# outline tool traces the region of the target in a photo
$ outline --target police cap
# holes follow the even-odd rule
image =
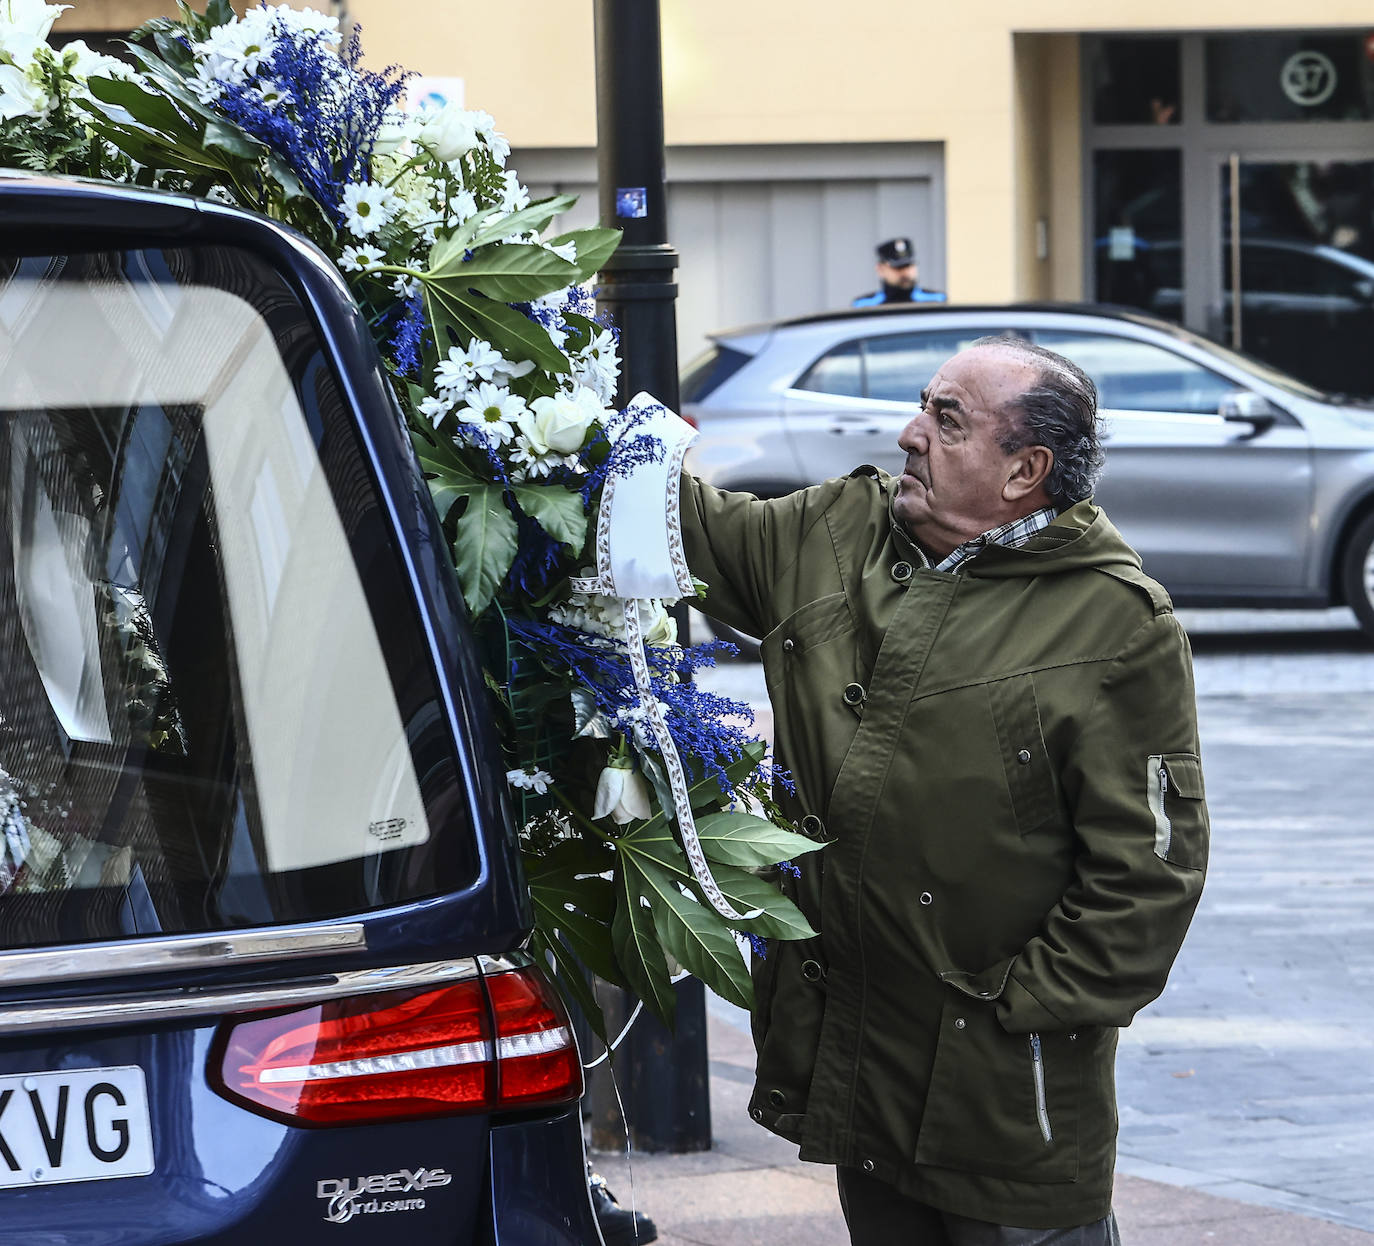
[[[910,239],[905,237],[898,237],[880,243],[876,249],[877,259],[881,262],[900,267],[916,263],[916,255]]]

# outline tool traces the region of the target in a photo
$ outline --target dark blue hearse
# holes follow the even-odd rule
[[[540,1246],[599,1242],[587,1195],[578,1107],[582,1073],[568,1018],[521,946],[531,925],[505,786],[459,592],[432,508],[366,327],[334,269],[310,246],[268,222],[218,205],[120,188],[0,175],[0,1243],[11,1246],[154,1246],[177,1243],[387,1243]]]

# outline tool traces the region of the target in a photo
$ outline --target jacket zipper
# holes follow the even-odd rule
[[[1168,791],[1168,775],[1167,770],[1162,764],[1158,770],[1160,802],[1160,813],[1166,824],[1171,828],[1166,809],[1166,799]]]
[[[1035,1092],[1037,1117],[1043,1140],[1048,1145],[1054,1141],[1046,1100],[1045,1077],[1041,1040],[1038,1033],[1032,1032],[1029,1036]]]

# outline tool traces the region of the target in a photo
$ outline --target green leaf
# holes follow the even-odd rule
[[[560,195],[533,202],[525,208],[505,216],[487,220],[481,229],[473,232],[466,244],[468,249],[474,249],[488,243],[500,241],[513,236],[543,229],[558,215],[575,205],[578,197],[569,195]]]
[[[559,485],[519,484],[513,486],[512,491],[522,511],[537,522],[554,539],[570,546],[574,554],[580,553],[586,541],[588,517],[580,496]]]
[[[461,263],[474,238],[485,222],[491,219],[498,209],[488,208],[476,213],[451,233],[438,235],[430,251],[430,271],[447,270]]]
[[[218,122],[211,122],[206,125],[203,140],[204,146],[208,149],[222,151],[228,155],[242,159],[255,159],[265,150],[262,145],[249,137],[235,126]]]
[[[88,80],[88,88],[92,96],[97,100],[123,109],[140,124],[162,135],[194,141],[198,138],[195,128],[165,95],[152,93],[132,81],[94,77]],[[117,123],[118,119],[110,118]]]
[[[515,519],[505,504],[502,486],[491,484],[467,490],[469,501],[467,508],[457,521],[453,546],[456,567],[466,603],[471,614],[475,617],[481,614],[491,603],[509,571],[518,550],[518,531]]]
[[[799,909],[773,885],[755,875],[729,865],[716,865],[711,872],[722,893],[737,911],[763,910],[758,917],[737,924],[737,929],[786,940],[813,937],[815,932]],[[618,851],[641,866],[645,859],[664,868],[697,891],[697,886],[686,857],[664,821],[658,815],[617,840]]]
[[[729,928],[715,911],[694,898],[683,894],[676,881],[668,872],[642,859],[635,864],[642,874],[645,892],[650,898],[655,925],[664,948],[676,961],[724,999],[746,1009],[752,1009],[753,993],[749,970]]]
[[[696,826],[704,853],[711,861],[747,869],[767,866],[817,850],[824,845],[806,837],[779,827],[765,819],[743,812],[722,812],[707,815],[697,820]]]
[[[577,258],[578,281],[585,281],[600,271],[621,242],[621,230],[605,228],[587,228],[560,235],[546,241],[549,245],[558,246],[570,241],[575,242]]]
[[[484,481],[473,475],[450,438],[441,435],[431,439],[424,432],[411,428],[411,440],[423,472],[429,477],[428,482],[440,519],[445,519],[458,500],[479,491],[492,487],[491,482]]]
[[[592,738],[605,739],[610,737],[610,726],[605,714],[599,709],[592,693],[587,688],[575,687],[570,694],[573,710],[574,738]]]
[[[579,870],[575,860],[559,852],[563,847],[582,848],[581,841],[567,841],[542,858],[525,857],[527,878],[539,926],[552,938],[556,932],[581,962],[595,974],[618,985],[625,984],[617,965],[612,945],[610,924],[613,919],[616,899],[613,880]],[[611,854],[602,853],[611,859],[603,863],[607,871],[614,867],[615,859]]]
[[[617,958],[629,987],[665,1025],[671,1027],[675,1008],[675,1001],[665,959],[656,934],[652,912],[641,900],[638,883],[642,876],[640,871],[625,868],[623,861],[617,872],[618,903],[612,925],[612,938]]]
[[[579,277],[578,267],[541,246],[520,243],[491,244],[475,252],[470,260],[438,271],[431,267],[428,274],[435,279],[451,281],[505,303],[528,302],[573,284]]]
[[[451,329],[459,342],[465,344],[474,337],[479,337],[493,345],[510,360],[530,360],[547,371],[566,374],[570,367],[566,356],[555,347],[546,330],[510,306],[469,292],[449,282],[434,281],[426,274],[423,278],[430,321],[434,328],[441,355],[446,354],[448,347],[447,333]]]

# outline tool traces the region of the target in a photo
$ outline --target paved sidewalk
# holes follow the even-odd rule
[[[830,1168],[798,1161],[795,1148],[750,1121],[746,1109],[752,1081],[752,1043],[737,1019],[712,1001],[709,1018],[713,1150],[689,1155],[634,1155],[595,1153],[592,1158],[623,1205],[633,1203],[656,1221],[662,1246],[844,1246],[848,1242]],[[1206,1188],[1185,1188],[1118,1174],[1116,1208],[1126,1246],[1370,1246],[1374,1235],[1320,1220],[1209,1193]]]

